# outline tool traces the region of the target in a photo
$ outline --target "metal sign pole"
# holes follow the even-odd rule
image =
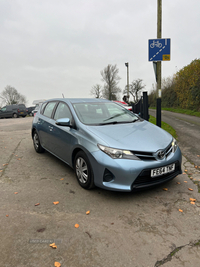
[[[157,108],[156,125],[160,127],[161,127],[161,95],[159,98],[159,90],[161,90],[161,61],[158,61],[157,64],[156,68],[157,84]],[[157,39],[162,38],[162,0],[157,0],[157,34]]]

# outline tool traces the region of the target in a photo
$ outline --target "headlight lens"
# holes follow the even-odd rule
[[[177,142],[175,138],[173,138],[172,145],[172,151],[174,154],[178,146]]]
[[[112,158],[115,159],[127,159],[136,160],[140,160],[139,158],[134,155],[131,151],[126,150],[122,150],[109,147],[108,147],[98,144],[99,149],[101,150]]]

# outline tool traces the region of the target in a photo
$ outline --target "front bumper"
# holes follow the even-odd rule
[[[89,157],[93,169],[94,177],[94,182],[96,186],[109,190],[118,191],[128,191],[128,192],[150,187],[163,183],[172,179],[176,177],[177,175],[182,173],[181,168],[182,157],[180,149],[178,147],[175,153],[171,153],[167,159],[161,160],[137,160],[117,159],[113,159],[101,151],[97,151],[93,153]],[[155,178],[151,177],[150,173],[151,169],[163,167],[173,163],[175,163],[175,170],[167,174],[161,175]],[[105,181],[104,176],[106,170],[113,174],[113,178],[110,182]]]

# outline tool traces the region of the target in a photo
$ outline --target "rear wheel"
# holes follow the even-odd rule
[[[76,175],[79,185],[85,189],[92,189],[94,186],[94,177],[91,165],[90,164],[89,160],[86,155],[83,151],[79,151],[76,155],[75,158],[74,163]]]
[[[33,142],[35,150],[37,153],[43,153],[45,151],[43,147],[41,146],[38,133],[36,132],[38,131],[34,131],[33,136]]]
[[[13,118],[18,118],[18,116],[15,112],[13,115]]]

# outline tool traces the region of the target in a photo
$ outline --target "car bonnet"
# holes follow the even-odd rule
[[[172,140],[172,136],[168,133],[160,128],[146,121],[137,121],[139,122],[108,125],[96,126],[88,126],[87,129],[92,135],[96,135],[103,141],[102,145],[106,145],[114,148],[131,150],[138,151],[154,152],[160,149],[166,148]]]

